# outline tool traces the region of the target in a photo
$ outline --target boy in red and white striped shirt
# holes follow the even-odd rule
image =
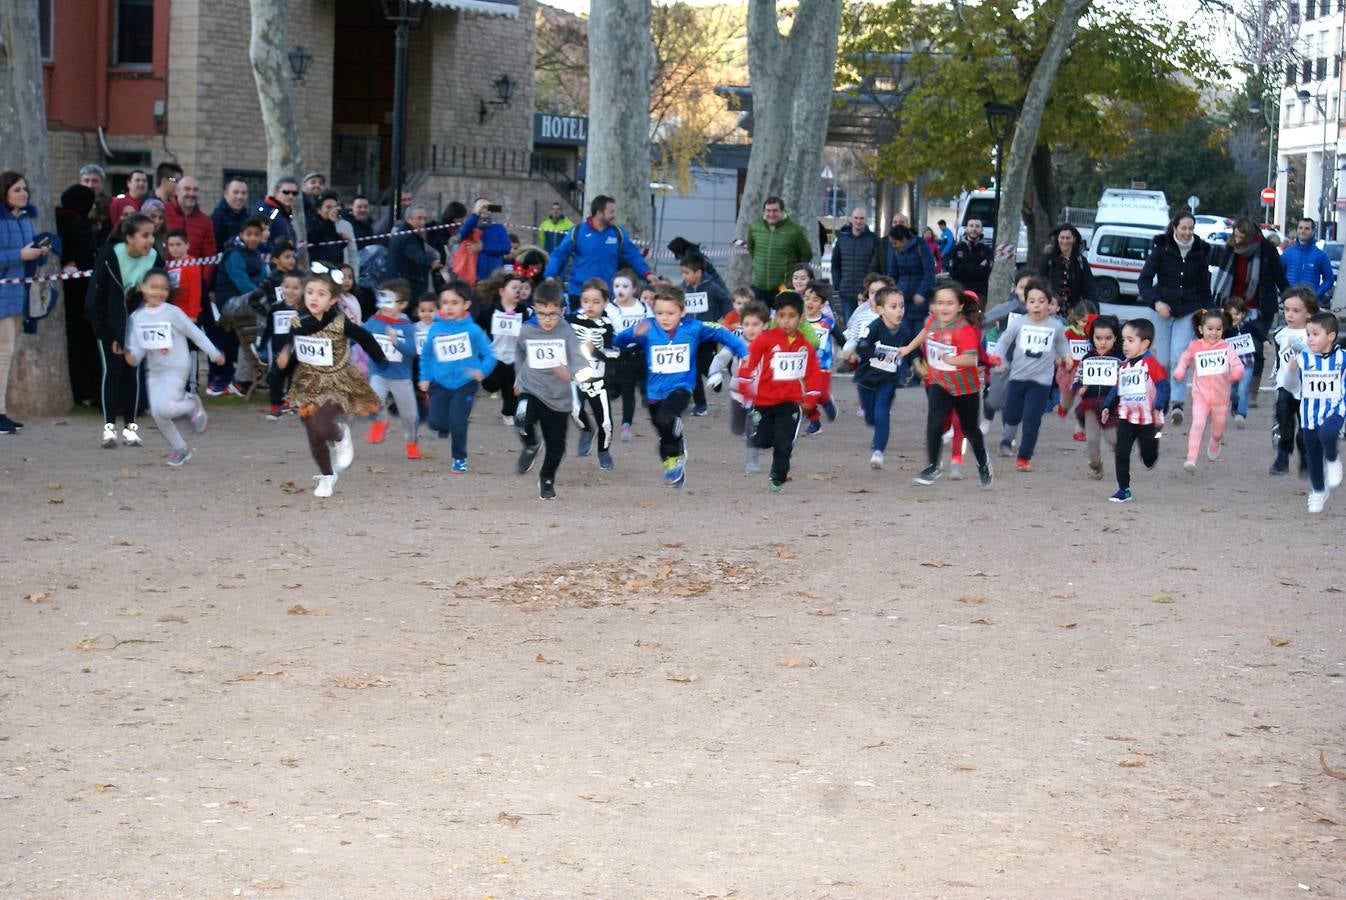
[[[1150,351],[1154,336],[1154,324],[1146,319],[1135,319],[1124,323],[1122,330],[1122,349],[1126,358],[1119,368],[1117,385],[1106,396],[1100,415],[1101,422],[1106,425],[1115,403],[1118,422],[1115,461],[1118,489],[1110,498],[1111,502],[1124,503],[1133,499],[1130,487],[1130,456],[1133,443],[1139,443],[1141,460],[1147,469],[1153,469],[1158,457],[1160,432],[1164,419],[1163,410],[1168,404],[1170,387],[1166,371]]]

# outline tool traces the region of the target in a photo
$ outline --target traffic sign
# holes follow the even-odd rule
[[[1200,206],[1200,198],[1196,195],[1192,195],[1187,198],[1187,205],[1194,214]]]
[[[1262,203],[1267,206],[1271,206],[1275,204],[1276,200],[1276,191],[1274,187],[1267,187],[1262,190],[1260,195]]]

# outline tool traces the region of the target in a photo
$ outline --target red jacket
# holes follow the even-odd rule
[[[184,215],[178,201],[174,200],[166,204],[166,224],[168,230],[182,229],[187,233],[189,253],[192,258],[213,257],[217,253],[212,220],[198,207],[189,215]],[[214,284],[215,265],[211,264],[202,267],[203,289],[208,291]]]
[[[747,357],[741,363],[738,377],[741,393],[758,406],[770,406],[785,403],[800,403],[806,406],[815,405],[824,388],[824,374],[819,366],[816,351],[798,330],[793,336],[787,336],[781,328],[765,329],[750,345]]]

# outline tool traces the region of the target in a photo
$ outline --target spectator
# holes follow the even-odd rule
[[[184,230],[188,236],[188,251],[191,258],[205,258],[215,256],[217,251],[214,226],[212,219],[202,211],[199,205],[199,183],[194,176],[182,176],[177,183],[176,199],[169,202],[165,208],[168,230]],[[214,263],[202,264],[200,273],[203,283],[203,294],[214,281]]]
[[[753,261],[752,288],[757,299],[767,304],[770,309],[777,292],[788,274],[797,264],[810,262],[813,255],[812,247],[804,230],[786,216],[783,200],[775,195],[764,200],[762,217],[748,225],[747,250]]]
[[[295,201],[299,193],[298,182],[291,177],[282,177],[274,184],[272,194],[257,203],[252,210],[252,215],[260,216],[269,228],[268,242],[284,237],[293,242],[296,238],[292,219]],[[261,247],[263,253],[269,252],[269,242]]]
[[[1241,217],[1232,224],[1231,235],[1220,254],[1212,253],[1212,257],[1222,256],[1218,264],[1218,270],[1211,278],[1211,302],[1221,306],[1230,298],[1242,299],[1248,310],[1245,320],[1255,333],[1254,375],[1250,387],[1251,405],[1256,406],[1265,360],[1263,348],[1279,312],[1281,293],[1289,287],[1280,255],[1268,236],[1264,236],[1258,224],[1248,217]]]
[[[306,224],[311,225],[317,220],[320,198],[326,191],[326,177],[317,171],[304,174],[302,181],[302,198]]]
[[[1286,280],[1290,286],[1307,286],[1313,289],[1322,308],[1328,308],[1335,279],[1330,260],[1325,252],[1315,244],[1316,221],[1304,216],[1297,224],[1296,239],[1281,250],[1281,259]]]
[[[449,263],[452,258],[452,245],[455,237],[461,233],[461,224],[467,215],[467,210],[463,203],[455,200],[448,203],[441,214],[439,223],[442,227],[426,231],[426,242],[437,251],[446,266],[434,274],[435,289],[439,289],[451,274]],[[475,275],[475,262],[468,274]],[[476,280],[472,278],[465,279],[471,284]]]
[[[104,193],[106,182],[106,172],[100,165],[90,163],[83,166],[79,172],[79,181],[80,185],[90,188],[96,196]]]
[[[149,218],[153,225],[154,248],[161,256],[165,256],[163,242],[167,229],[167,217],[165,204],[156,197],[152,196],[142,202],[140,213]]]
[[[176,197],[177,184],[183,173],[182,167],[176,163],[166,161],[161,163],[156,167],[155,174],[156,185],[155,190],[155,196],[166,205]]]
[[[939,241],[932,228],[927,226],[922,233],[922,237],[931,252],[934,262],[936,274],[943,271],[942,260],[942,254],[940,248]]]
[[[210,215],[216,248],[225,248],[232,238],[237,236],[243,224],[250,216],[247,184],[240,179],[234,178],[225,184],[220,201]]]
[[[391,201],[391,193],[389,192],[383,214],[374,226],[375,233],[381,235],[388,235],[393,229],[394,222],[393,213],[393,207]],[[406,213],[413,201],[411,192],[403,189],[400,193],[400,205],[404,220]],[[385,237],[381,240],[385,244],[389,243],[389,239]]]
[[[0,259],[0,279],[32,277],[53,246],[34,245],[40,236],[36,233],[33,220],[38,210],[30,204],[26,181],[21,173],[11,171],[0,172]],[[22,424],[11,420],[7,414],[7,391],[9,375],[20,326],[20,320],[27,310],[28,284],[0,284],[0,434],[14,434],[23,428]]]
[[[84,311],[88,282],[87,278],[72,278],[63,283],[63,292],[65,307],[69,373],[73,397],[78,405],[92,405],[99,396],[100,368],[97,363],[97,343]],[[61,240],[63,269],[86,271],[92,270],[97,248],[96,235],[88,216],[96,201],[95,191],[86,184],[72,185],[61,196],[60,206],[56,210],[57,231]]]
[[[904,317],[918,332],[923,328],[929,313],[928,301],[933,294],[935,283],[934,259],[926,242],[907,225],[892,226],[889,232],[889,273],[905,300]]]
[[[362,194],[357,194],[352,200],[349,211],[344,214],[344,218],[351,224],[354,235],[361,250],[365,246],[364,241],[374,234],[374,222],[370,214],[371,210],[368,198]]]
[[[143,170],[135,169],[129,173],[126,192],[118,195],[112,200],[109,210],[109,219],[111,227],[115,229],[120,222],[128,216],[139,211],[142,202],[149,191],[149,183],[147,174]]]
[[[1051,248],[1040,261],[1038,271],[1051,290],[1061,298],[1061,307],[1063,314],[1080,301],[1085,300],[1096,303],[1097,299],[1091,267],[1084,257],[1084,240],[1073,224],[1063,223],[1051,231]]]
[[[947,261],[947,268],[950,275],[967,289],[975,291],[982,300],[985,307],[989,278],[993,263],[993,252],[990,246],[983,242],[983,229],[981,221],[976,218],[969,218],[965,226],[963,239],[955,244],[952,253]],[[908,311],[910,308],[910,298],[908,298]]]
[[[220,366],[211,361],[208,373],[207,396],[216,397],[225,395],[236,374],[240,347],[235,329],[221,327],[214,314],[214,309],[224,310],[233,298],[251,294],[265,275],[264,261],[258,250],[267,223],[259,216],[253,216],[244,222],[238,234],[223,248],[223,259],[217,268],[213,289],[215,296],[214,308],[208,304],[203,309],[204,331],[226,359]]]
[[[330,268],[341,266],[346,260],[346,244],[335,242],[347,240],[338,231],[337,226],[340,221],[338,196],[333,192],[324,192],[315,203],[315,216],[310,223],[307,238],[310,244],[309,251],[310,262],[321,262]]]
[[[424,231],[428,213],[423,205],[413,204],[408,209],[404,220],[398,223],[397,233],[390,239],[384,278],[405,278],[412,288],[412,296],[417,296],[430,289],[430,276],[432,271],[441,268],[443,263],[438,254],[426,241]]]
[[[940,219],[937,223],[939,229],[940,253],[942,258],[947,259],[956,242],[955,236],[948,226],[946,220]]]
[[[856,208],[849,214],[848,225],[836,231],[831,260],[831,280],[836,286],[836,294],[840,297],[844,322],[848,322],[857,305],[864,286],[865,275],[880,269],[880,238],[868,227],[866,211],[862,208]]]
[[[474,204],[473,211],[462,221],[461,232],[469,235],[476,229],[480,229],[479,241],[481,246],[477,254],[476,279],[481,281],[486,279],[504,264],[505,257],[511,253],[512,247],[509,234],[504,224],[495,221],[489,202],[486,198],[478,198]]]
[[[1194,234],[1195,218],[1189,213],[1181,213],[1172,220],[1166,232],[1156,236],[1138,279],[1139,297],[1143,303],[1152,307],[1157,317],[1152,350],[1158,362],[1171,373],[1197,332],[1193,325],[1193,317],[1201,310],[1211,306],[1210,248],[1206,242]],[[1170,423],[1182,425],[1186,383],[1173,379],[1171,383]]]
[[[561,202],[553,201],[550,206],[549,215],[540,224],[538,230],[543,242],[543,248],[547,253],[551,254],[569,231],[574,227],[574,223],[564,214]]]
[[[577,225],[563,238],[549,258],[545,272],[546,278],[557,278],[565,271],[567,263],[571,264],[567,290],[572,308],[577,304],[583,283],[591,278],[602,278],[610,287],[619,269],[630,267],[641,277],[650,280],[651,270],[640,251],[623,228],[615,224],[616,212],[615,200],[605,195],[597,195],[590,204],[591,213],[587,220]]]

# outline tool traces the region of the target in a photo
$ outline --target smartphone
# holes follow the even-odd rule
[[[488,204],[488,211],[497,213],[503,211],[503,208],[501,204]]]
[[[34,247],[40,249],[48,248],[52,246],[52,238],[49,236],[42,236],[34,241],[32,245]]]

